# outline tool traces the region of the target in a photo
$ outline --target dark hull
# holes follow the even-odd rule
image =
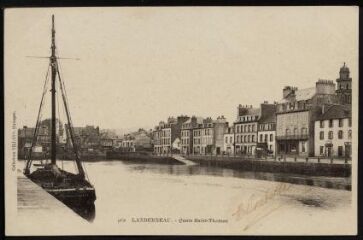
[[[39,169],[28,175],[28,179],[29,178],[38,185],[42,187],[43,189],[56,198],[82,217],[89,221],[93,220],[95,216],[95,208],[94,201],[96,200],[96,196],[94,187],[85,179],[81,178],[77,175],[61,170],[55,175],[53,170],[49,170],[46,166],[45,168]]]
[[[95,207],[94,202],[96,199],[95,191],[93,188],[89,189],[75,189],[71,190],[67,189],[62,189],[61,191],[52,189],[48,189],[44,188],[48,193],[52,195],[60,201],[66,205],[79,215],[89,221],[93,221],[95,217]]]

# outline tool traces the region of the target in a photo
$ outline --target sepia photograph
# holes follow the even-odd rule
[[[109,7],[7,8],[4,12],[4,51],[5,235],[10,236],[111,235],[357,235],[358,128],[359,8],[354,6],[276,7],[251,7]]]

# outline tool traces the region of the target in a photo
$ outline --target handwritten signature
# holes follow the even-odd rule
[[[247,215],[256,210],[259,208],[263,207],[265,205],[276,196],[281,194],[287,191],[291,188],[291,184],[282,183],[280,184],[279,184],[274,188],[268,191],[262,195],[263,196],[258,197],[254,194],[253,194],[248,198],[247,202],[241,202],[238,206],[236,210],[232,213],[232,216],[236,218],[238,222],[242,217]]]

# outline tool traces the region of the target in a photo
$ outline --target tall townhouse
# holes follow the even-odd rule
[[[189,117],[187,116],[181,115],[176,118],[172,117],[168,118],[167,122],[162,122],[164,121],[159,122],[159,125],[155,127],[153,134],[154,144],[154,153],[157,154],[169,154],[172,152],[173,148],[173,144],[178,138],[180,142],[181,132],[181,127],[183,123],[189,119]]]
[[[234,153],[234,127],[232,126],[233,127],[228,127],[225,129],[224,138],[224,145],[223,152],[228,155],[233,155]]]
[[[193,129],[193,154],[202,154],[200,155],[212,154],[213,147],[214,127],[214,126],[212,118],[208,117],[209,118],[203,119],[202,123],[197,125],[197,127]]]
[[[193,129],[198,127],[198,125],[203,123],[203,118],[194,116],[191,117],[191,118],[182,124],[181,131],[181,153],[186,155],[194,153],[193,152]]]
[[[257,133],[258,121],[261,114],[261,108],[253,108],[252,105],[242,105],[240,104],[237,109],[237,118],[234,123],[235,143],[235,154],[247,154],[251,155],[255,153],[257,142]]]
[[[212,150],[213,154],[218,155],[222,154],[223,153],[224,145],[224,135],[228,126],[228,122],[227,122],[225,117],[223,115],[218,117],[217,118],[213,124],[213,143]]]
[[[258,139],[257,137],[258,144],[257,144],[260,149],[262,149],[270,155],[274,156],[275,154],[275,144],[276,122],[276,104],[269,104],[265,101],[261,106],[261,116],[258,122]]]
[[[352,140],[352,125],[351,110],[350,106],[344,105],[325,105],[322,107],[322,111],[315,122],[315,156],[328,157],[333,157],[350,158],[352,153],[352,146],[351,148]]]

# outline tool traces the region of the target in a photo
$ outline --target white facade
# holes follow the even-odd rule
[[[352,134],[351,123],[350,118],[344,118],[342,119],[333,119],[329,120],[315,121],[314,128],[315,132],[314,136],[315,142],[315,156],[330,157],[351,157],[351,144]]]
[[[190,135],[191,135],[192,131],[189,129],[182,129],[181,132],[181,153],[184,154],[189,154],[190,152],[190,147],[191,143],[190,140],[192,139]]]
[[[171,139],[171,128],[162,128],[154,132],[154,152],[159,155],[162,154],[167,154],[171,153],[171,144],[172,146]]]
[[[211,149],[213,145],[214,139],[213,140],[214,134],[213,124],[206,124],[206,128],[194,129],[193,130],[193,154],[201,154],[205,155],[206,154],[210,154]],[[209,150],[207,149],[210,148]]]
[[[225,133],[224,136],[224,141],[223,152],[228,155],[234,154],[234,133]]]
[[[259,131],[258,134],[258,143],[265,143],[267,144],[267,148],[271,153],[272,151],[272,155],[275,155],[275,151],[276,147],[275,142],[275,131]]]
[[[256,122],[249,122],[245,123],[235,123],[234,127],[235,137],[235,143],[236,149],[235,147],[236,154],[240,153],[249,154],[255,154],[255,150],[257,141],[257,129],[258,123]],[[249,116],[245,116],[247,120],[244,121],[249,121],[251,120],[246,117],[250,117]],[[253,119],[257,119],[257,117]],[[252,115],[251,118],[252,120]]]

